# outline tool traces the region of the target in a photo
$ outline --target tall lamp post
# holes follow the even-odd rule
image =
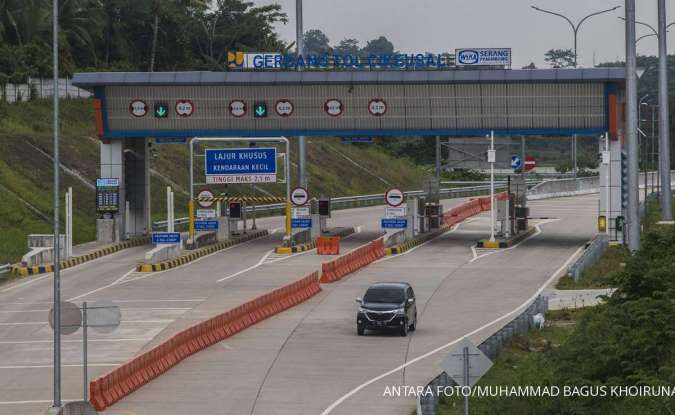
[[[622,6],[616,6],[612,8],[592,13],[586,16],[579,20],[577,24],[574,24],[571,19],[564,15],[556,12],[540,8],[533,5],[532,4],[531,8],[537,11],[557,16],[565,20],[570,26],[573,32],[574,46],[574,67],[577,67],[578,56],[577,52],[578,42],[578,35],[580,28],[589,18],[602,14],[606,13],[611,12],[620,8]]]
[[[52,22],[53,48],[53,173],[53,289],[53,408],[60,408],[62,404],[61,397],[61,318],[60,295],[60,242],[59,205],[59,170],[60,166],[59,155],[59,89],[58,85],[59,75],[59,62],[58,39],[59,26],[58,22],[59,4],[58,0],[53,0]]]
[[[628,158],[628,172],[627,176],[628,200],[626,211],[627,221],[626,225],[628,236],[627,241],[628,249],[632,252],[639,250],[640,246],[639,190],[638,151],[637,129],[638,125],[637,68],[636,59],[635,0],[625,0],[625,21],[626,75],[626,133],[626,147]]]
[[[306,136],[298,136],[298,186],[307,187],[306,166]],[[303,54],[304,48],[303,10],[303,4],[302,0],[296,0],[296,48],[298,56]],[[297,70],[301,70],[299,66]]]

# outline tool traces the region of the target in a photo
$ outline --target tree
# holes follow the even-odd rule
[[[382,36],[378,38],[374,39],[367,42],[366,46],[362,49],[361,53],[364,55],[375,54],[375,55],[394,54],[395,52],[393,43],[389,41],[386,37]]]
[[[360,51],[359,45],[359,41],[357,39],[347,38],[340,41],[338,45],[334,47],[334,53],[341,55],[358,55]]]
[[[320,29],[313,29],[304,33],[303,39],[304,43],[304,54],[309,55],[313,54],[316,55],[320,55],[331,52],[331,49],[328,38]]]
[[[551,67],[556,68],[565,68],[574,67],[574,62],[575,58],[574,53],[571,49],[550,49],[545,55],[545,60]]]

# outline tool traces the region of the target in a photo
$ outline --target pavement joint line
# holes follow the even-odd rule
[[[134,271],[135,273],[136,268],[132,268],[132,269],[116,280],[112,283],[89,291],[85,293],[71,298],[66,301],[74,301],[81,298],[95,293],[103,290],[107,288],[109,288],[118,284]]]
[[[30,369],[34,369],[53,368],[53,365],[47,364],[49,365],[18,365],[0,366],[0,370]],[[115,367],[125,362],[113,363],[93,363],[89,362],[87,365],[90,367]],[[81,367],[84,365],[80,364],[62,364],[61,367]]]
[[[525,238],[514,245],[506,248],[488,249],[482,248],[488,251],[490,251],[478,256],[475,251],[473,251],[474,255],[473,259],[470,260],[470,264],[482,258],[502,252],[509,251],[514,249],[518,247],[525,242],[537,236],[543,232],[540,226],[546,224],[555,222],[561,219],[551,219],[542,221],[534,225],[535,229],[536,229],[534,233]]]
[[[42,326],[50,324],[45,321],[42,322],[11,322],[0,323],[0,327],[5,326]],[[170,323],[176,320],[121,320],[120,323],[148,324],[156,323],[157,324],[166,323]]]
[[[53,403],[53,400],[49,399],[51,400],[37,400],[15,401],[0,401],[0,405],[16,405],[39,404],[49,404]],[[74,402],[82,399],[62,399],[62,402]]]
[[[152,310],[156,311],[171,310],[190,310],[193,308],[182,308],[160,307],[149,307],[145,308],[141,307],[131,307],[127,308],[120,308],[121,311],[127,310]],[[28,313],[45,312],[49,312],[49,309],[36,309],[34,310],[0,310],[0,313]]]
[[[268,235],[258,238],[254,238],[250,240],[224,248],[198,258],[194,260],[173,268],[166,269],[164,270],[146,273],[142,273],[143,275],[121,282],[120,284],[125,284],[155,276],[165,273],[169,271],[175,271],[183,268],[197,263],[205,259],[218,254],[231,250],[235,248],[244,246],[255,241],[266,238],[270,236],[276,232],[273,232]]]
[[[546,288],[574,259],[577,254],[586,247],[582,245],[563,263],[535,293],[519,306],[511,311],[480,327],[458,338],[436,348],[424,354],[418,356],[408,361],[389,371],[375,377],[363,383],[350,391],[335,401],[324,410],[320,415],[329,415],[335,408],[355,394],[370,385],[417,362],[444,350],[454,345],[463,339],[479,333],[487,328],[496,324],[515,314],[520,310],[525,308],[535,300]]]
[[[109,342],[115,343],[128,342],[139,342],[141,341],[148,342],[153,340],[153,338],[112,338],[108,339],[98,338],[89,338],[87,342],[96,342],[100,343]],[[5,341],[0,341],[0,344],[49,344],[53,343],[53,339],[48,340],[27,340]],[[64,343],[82,343],[82,339],[62,339],[61,342]]]
[[[96,262],[106,259],[110,259],[116,256],[121,256],[121,254],[125,253],[125,250],[120,250],[111,255],[105,256],[100,257],[88,262],[84,263],[68,268],[61,270],[61,276],[69,274],[73,271],[77,271],[81,267],[84,265],[90,265]],[[33,283],[47,279],[53,276],[53,273],[49,273],[39,277],[30,279],[27,281],[22,282],[11,285],[5,288],[0,292],[4,293],[21,287],[29,285]]]
[[[372,263],[376,264],[378,263],[396,258],[398,258],[413,252],[420,248],[445,235],[455,232],[460,227],[462,223],[458,223],[444,232],[426,241],[403,252],[398,254],[390,255],[383,257]]]

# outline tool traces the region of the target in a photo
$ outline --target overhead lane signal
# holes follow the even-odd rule
[[[254,105],[254,117],[257,118],[266,118],[268,114],[267,106],[265,102],[255,102]]]
[[[158,102],[154,104],[154,116],[157,118],[167,118],[169,113],[168,104],[164,102]]]

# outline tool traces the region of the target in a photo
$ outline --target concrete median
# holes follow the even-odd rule
[[[271,316],[303,302],[321,291],[318,272],[314,272],[290,284],[267,293],[230,310],[183,330],[160,344],[102,376],[90,382],[90,402],[100,412],[155,378],[161,375],[186,358],[243,330]]]

